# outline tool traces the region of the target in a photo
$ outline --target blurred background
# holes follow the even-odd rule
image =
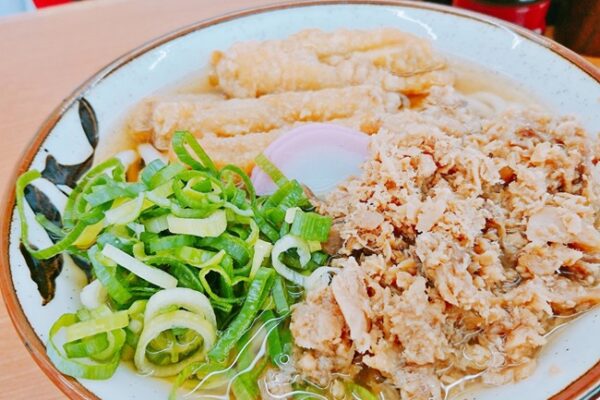
[[[431,2],[469,9],[497,17],[518,24],[534,31],[551,37],[575,51],[588,56],[600,56],[600,0],[426,0]],[[0,18],[13,14],[28,12],[72,2],[78,0],[0,0]],[[85,0],[89,1],[104,1],[102,0]]]
[[[539,33],[550,36],[578,53],[590,56],[600,56],[600,0],[433,0],[432,2],[466,8],[494,16],[520,25]]]

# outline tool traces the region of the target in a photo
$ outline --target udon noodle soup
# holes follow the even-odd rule
[[[302,31],[282,40],[238,43],[212,55],[207,72],[197,72],[201,85],[159,93],[143,101],[128,117],[126,130],[145,170],[154,158],[182,159],[181,131],[190,132],[218,167],[233,164],[248,172],[258,163],[279,185],[277,192],[244,215],[257,217],[257,209],[289,194],[282,189],[288,181],[261,153],[295,127],[316,123],[340,125],[369,136],[368,155],[358,174],[343,181],[328,194],[318,197],[305,190],[302,204],[291,208],[279,199],[279,211],[266,211],[256,223],[265,247],[253,246],[250,256],[262,255],[256,268],[276,271],[277,281],[253,311],[244,302],[222,302],[224,282],[241,276],[246,288],[254,275],[235,260],[220,276],[207,274],[203,283],[221,297],[208,297],[216,313],[217,349],[223,336],[238,340],[218,359],[192,356],[206,341],[176,325],[157,332],[140,356],[162,366],[191,359],[173,375],[180,392],[201,398],[438,399],[446,399],[471,383],[501,385],[527,378],[536,369],[536,355],[555,328],[600,302],[599,273],[600,232],[597,227],[600,208],[600,171],[597,142],[587,135],[575,119],[552,114],[506,81],[486,79],[486,72],[443,56],[427,41],[388,27],[374,30]],[[326,219],[325,236],[316,234],[303,241],[295,219],[307,214]],[[180,188],[203,191],[204,180],[183,180]],[[253,316],[253,323],[234,325],[245,313]],[[173,345],[187,348],[172,358]],[[128,177],[135,180],[138,171],[132,166]],[[214,246],[228,254],[231,248]],[[241,229],[231,227],[230,236]]]

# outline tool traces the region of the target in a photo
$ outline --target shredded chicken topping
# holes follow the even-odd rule
[[[320,212],[333,216],[341,247],[334,265],[341,267],[329,286],[316,288],[293,311],[291,330],[300,349],[295,366],[307,377],[325,385],[335,374],[357,374],[357,364],[377,371],[390,380],[405,399],[441,399],[450,384],[466,376],[477,375],[484,383],[498,385],[522,379],[534,372],[536,351],[547,342],[547,334],[564,316],[573,315],[600,302],[600,234],[597,219],[600,208],[600,170],[594,150],[596,145],[573,119],[552,117],[537,109],[511,108],[483,120],[466,98],[449,87],[433,88],[422,109],[382,115],[379,132],[371,138],[369,160],[362,166],[362,174],[343,183],[319,205]]]

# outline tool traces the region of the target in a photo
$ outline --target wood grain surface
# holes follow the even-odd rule
[[[117,57],[153,38],[190,23],[239,9],[256,6],[273,0],[229,0],[225,1],[203,0],[97,0],[56,7],[35,13],[0,18],[0,181],[5,191],[12,190],[7,181],[15,164],[40,125],[53,109],[82,82]],[[65,397],[50,382],[37,367],[18,338],[2,303],[0,307],[0,399],[61,399]],[[600,58],[591,60],[600,66]]]

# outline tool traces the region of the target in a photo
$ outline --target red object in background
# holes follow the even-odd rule
[[[543,33],[546,26],[546,17],[550,4],[550,0],[526,1],[514,1],[510,2],[504,1],[468,0],[453,0],[453,5],[459,7],[468,9],[489,15],[520,25],[539,33]]]
[[[35,3],[36,8],[41,8],[51,6],[68,3],[72,1],[73,0],[33,0],[34,5]]]

